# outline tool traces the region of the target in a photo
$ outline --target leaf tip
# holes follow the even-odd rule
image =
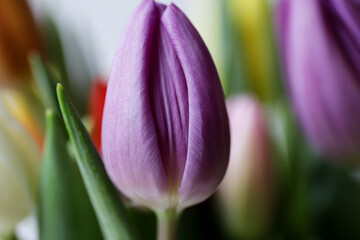
[[[45,114],[46,118],[52,118],[54,116],[54,112],[51,108],[47,108],[45,111]]]
[[[63,97],[64,93],[63,86],[59,83],[57,83],[56,90],[58,97],[58,99],[61,99]]]
[[[45,111],[46,134],[47,137],[51,136],[52,131],[53,127],[53,124],[55,119],[55,115],[54,111],[50,108],[47,108]]]
[[[54,121],[56,113],[55,115],[55,113],[53,109],[49,108],[48,107],[45,111],[45,116],[46,124],[49,124]]]
[[[62,94],[63,90],[63,86],[59,83],[57,83],[57,91],[58,95],[61,91]]]

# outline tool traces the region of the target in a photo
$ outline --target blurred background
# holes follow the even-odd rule
[[[128,1],[122,0],[110,0],[103,2],[92,0],[88,1],[84,0],[80,0],[75,2],[56,0],[30,0],[28,1],[38,20],[44,14],[49,14],[57,24],[64,47],[66,60],[71,76],[78,78],[85,78],[82,76],[76,76],[82,71],[77,71],[78,64],[84,64],[79,67],[87,67],[89,72],[94,75],[101,75],[105,76],[109,73],[114,54],[123,29],[128,20],[135,9],[141,1],[137,0]],[[172,2],[176,3],[185,13],[189,13],[189,0],[178,0]],[[85,56],[85,63],[83,59],[79,59],[77,52],[81,51]],[[169,5],[170,1],[158,1]]]
[[[239,145],[232,146],[231,167],[235,171],[226,177],[216,194],[203,203],[185,210],[180,222],[179,239],[360,239],[360,187],[357,161],[360,155],[358,114],[350,115],[360,104],[358,87],[360,67],[347,58],[360,56],[349,54],[352,45],[337,37],[342,30],[330,24],[338,18],[334,11],[321,1],[313,1],[323,7],[320,18],[313,17],[314,9],[295,5],[291,8],[278,4],[288,0],[173,0],[175,4],[186,14],[200,33],[212,54],[220,76],[229,106],[230,122],[240,135],[232,135],[232,139],[239,139]],[[40,162],[45,146],[44,110],[52,100],[45,94],[38,81],[39,76],[48,75],[57,81],[61,81],[68,90],[97,148],[100,149],[101,121],[107,80],[116,48],[124,27],[140,0],[78,0],[74,1],[56,0],[27,0],[35,21],[33,25],[29,13],[4,4],[8,0],[2,0],[4,5],[0,12],[0,112],[0,151],[4,153],[0,161],[0,240],[16,239],[13,233],[14,229],[18,240],[37,240],[45,224],[42,219],[53,208],[43,203],[43,196],[53,194],[51,185],[46,185],[48,176]],[[154,214],[146,210],[130,208],[129,211],[144,239],[155,239],[156,220]],[[30,55],[30,66],[26,65],[29,49],[23,54],[15,51],[15,67],[6,68],[8,53],[12,50],[14,39],[22,39],[39,53]],[[94,226],[94,236],[101,236],[88,199],[83,210]],[[66,138],[61,140],[68,158],[73,160],[74,156]],[[352,31],[354,46],[360,46],[359,31]],[[318,36],[310,34],[312,29],[317,33],[323,33],[325,37],[306,40],[305,36]],[[293,44],[299,44],[302,55],[291,55]],[[71,164],[65,168],[75,172],[71,180],[79,178],[78,169]],[[238,127],[231,116],[242,116],[238,122],[243,121]],[[322,69],[331,73],[330,77],[313,69]],[[333,88],[327,86],[329,82],[316,80],[330,78]],[[79,225],[79,234],[89,228]],[[65,188],[58,196],[66,195],[69,189]],[[21,30],[19,35],[14,34],[16,26]],[[338,100],[346,98],[349,91],[349,102]],[[321,27],[331,28],[331,31],[321,31]],[[359,21],[355,21],[354,27],[359,30]],[[303,20],[295,21],[289,16],[297,17]],[[41,177],[39,187],[37,177],[39,172]],[[356,11],[349,16],[360,16]],[[302,79],[311,79],[304,85]],[[24,61],[26,70],[21,69]],[[167,4],[172,1],[158,1]],[[10,52],[9,63],[13,60]],[[311,76],[321,76],[312,80]],[[314,56],[320,57],[311,62]],[[343,82],[356,83],[347,85]]]

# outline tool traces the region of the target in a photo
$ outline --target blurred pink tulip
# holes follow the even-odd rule
[[[266,232],[271,214],[273,198],[273,175],[271,149],[264,111],[258,100],[250,96],[244,96],[231,97],[227,102],[227,106],[230,122],[231,144],[229,166],[219,190],[219,194],[223,209],[224,217],[230,232],[237,237],[248,239],[261,239]]]

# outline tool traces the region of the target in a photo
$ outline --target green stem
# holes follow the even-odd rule
[[[175,240],[177,235],[178,226],[179,218],[180,214],[175,210],[171,209],[173,210],[168,210],[162,211],[157,213],[157,219],[158,223],[157,228],[157,240]]]

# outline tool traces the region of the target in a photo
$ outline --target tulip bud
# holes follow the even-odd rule
[[[100,151],[101,145],[101,130],[102,122],[103,110],[105,102],[105,100],[107,85],[101,78],[95,80],[95,81],[92,85],[90,91],[89,103],[89,107],[88,111],[90,115],[92,122],[92,128],[90,132],[92,140],[98,151]]]
[[[32,16],[28,5],[25,0],[2,0],[0,3],[0,84],[4,84],[12,82],[14,80],[22,80],[30,78],[30,67],[28,61],[28,55],[31,50],[40,50],[40,41],[33,17]]]
[[[16,224],[28,214],[32,208],[37,176],[39,161],[39,153],[36,144],[19,123],[12,117],[4,104],[0,100],[0,150],[1,154],[0,161],[0,237],[10,235],[14,230]]]
[[[360,154],[360,65],[360,18],[359,11],[360,5],[359,1],[329,0],[325,1],[319,0],[282,0],[278,6],[278,24],[287,76],[295,108],[304,129],[310,140],[319,151],[335,159],[343,159],[349,161],[359,160]]]
[[[229,153],[229,128],[224,96],[216,69],[209,52],[198,33],[183,13],[173,4],[166,6],[150,0],[144,0],[136,10],[123,35],[115,57],[108,85],[103,118],[102,137],[103,160],[107,171],[115,186],[125,195],[133,201],[159,211],[170,209],[178,210],[202,201],[213,193],[224,175],[227,166]]]
[[[264,114],[261,106],[255,98],[248,96],[239,96],[228,99],[227,106],[230,123],[231,142],[229,166],[219,190],[219,195],[222,205],[226,225],[229,231],[234,237],[242,239],[263,239],[270,222],[269,223],[272,208],[273,192],[273,188],[272,184],[273,180],[272,164],[269,137]]]

